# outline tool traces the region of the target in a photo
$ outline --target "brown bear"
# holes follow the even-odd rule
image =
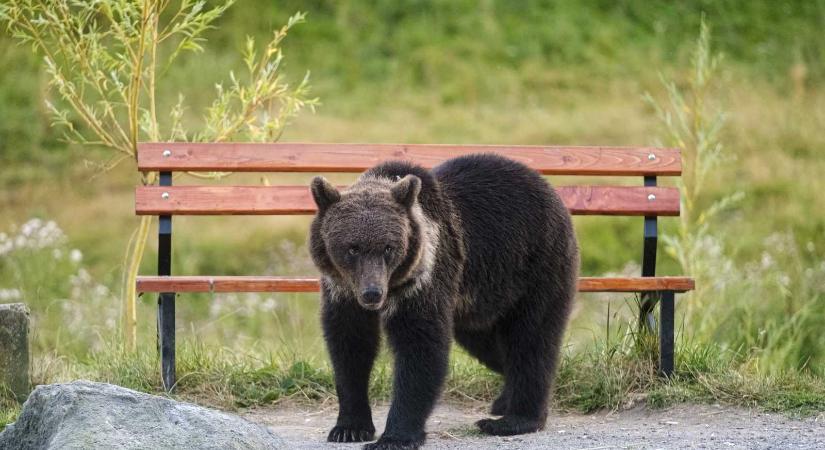
[[[383,328],[394,357],[392,401],[384,432],[378,441],[364,446],[369,449],[417,448],[425,441],[425,423],[439,397],[447,371],[452,338],[485,365],[504,376],[504,388],[493,404],[491,414],[503,417],[476,422],[481,431],[497,436],[533,432],[544,427],[552,382],[569,313],[576,289],[579,263],[578,249],[569,213],[557,194],[539,174],[520,163],[493,154],[477,154],[449,160],[431,170],[402,161],[386,162],[367,171],[349,188],[340,192],[320,176],[312,180],[311,189],[318,211],[310,230],[310,252],[322,275],[322,328],[333,367],[340,409],[337,422],[327,439],[334,442],[372,441],[375,432],[368,396],[369,376],[379,348],[380,332]]]

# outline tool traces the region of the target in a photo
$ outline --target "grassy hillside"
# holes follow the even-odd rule
[[[687,46],[694,38],[703,14],[713,26],[716,47],[741,75],[767,81],[784,95],[818,83],[825,75],[825,40],[821,39],[821,28],[825,22],[825,3],[821,0],[772,2],[739,0],[723,2],[697,0],[680,2],[654,1],[458,1],[428,0],[378,1],[349,0],[330,2],[244,0],[235,5],[209,34],[208,53],[190,55],[167,75],[170,95],[180,90],[193,100],[223,77],[227,68],[241,66],[235,53],[242,48],[247,34],[263,39],[296,11],[308,11],[309,22],[295,30],[287,43],[288,69],[295,75],[312,70],[316,92],[325,100],[325,110],[339,117],[362,114],[384,107],[405,107],[421,96],[429,104],[495,104],[555,106],[559,93],[577,91],[591,92],[622,79],[647,87],[658,79],[658,72],[686,66]],[[59,150],[37,99],[43,96],[43,79],[38,74],[38,59],[25,48],[15,47],[6,34],[0,40],[6,70],[0,77],[0,111],[6,119],[0,128],[0,152],[5,157],[26,155],[44,146]]]

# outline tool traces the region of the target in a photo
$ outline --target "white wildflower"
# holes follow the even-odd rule
[[[771,268],[774,264],[774,260],[772,256],[767,252],[763,252],[761,260],[761,267],[762,269],[766,269]]]
[[[786,254],[794,251],[795,243],[794,237],[792,233],[773,233],[764,240],[765,247],[773,249],[777,253]]]
[[[22,297],[21,291],[17,289],[0,289],[0,301],[13,301],[20,300]]]
[[[12,237],[7,236],[4,232],[0,237],[0,254],[4,254],[16,249],[41,249],[49,247],[54,247],[61,243],[66,237],[63,232],[54,221],[50,221],[44,224],[42,220],[35,218],[28,221],[22,225],[16,235]]]
[[[101,284],[98,284],[94,286],[94,290],[93,291],[95,296],[100,298],[104,298],[108,296],[109,294],[109,289],[105,286]]]
[[[0,256],[2,256],[9,253],[13,250],[14,246],[13,242],[11,240],[5,239],[7,240],[0,240]]]
[[[277,307],[278,306],[278,302],[272,297],[267,297],[260,305],[260,309],[264,312],[270,312],[274,311]]]
[[[65,236],[61,230],[54,221],[50,221],[37,230],[36,241],[33,245],[37,248],[41,248],[50,247],[58,244],[63,240]]]
[[[69,254],[69,258],[71,262],[75,263],[79,263],[83,260],[83,256],[82,252],[78,249],[72,249]]]
[[[20,230],[20,234],[27,237],[32,236],[35,232],[37,230],[42,226],[42,220],[35,218],[31,219],[22,225]]]

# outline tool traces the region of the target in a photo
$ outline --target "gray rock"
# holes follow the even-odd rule
[[[21,303],[13,304],[0,304],[0,355],[0,387],[4,387],[10,390],[18,400],[22,402],[30,392],[29,371],[29,348],[28,344],[29,316],[28,308]]]
[[[271,449],[286,448],[284,441],[266,428],[233,415],[187,403],[177,402],[167,398],[141,393],[109,384],[84,381],[76,381],[71,383],[38,386],[24,404],[20,417],[0,434],[0,449],[94,449],[98,448],[131,449]]]

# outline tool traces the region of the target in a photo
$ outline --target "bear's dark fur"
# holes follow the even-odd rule
[[[313,260],[322,273],[322,327],[334,370],[340,409],[338,419],[327,440],[338,442],[372,441],[375,430],[368,399],[368,380],[379,346],[379,331],[383,327],[395,360],[392,402],[384,433],[376,443],[365,445],[365,449],[416,448],[425,440],[425,423],[440,393],[447,372],[449,351],[452,338],[489,368],[504,375],[504,389],[492,406],[492,414],[504,417],[478,421],[481,431],[498,436],[539,431],[545,424],[550,390],[578,276],[578,250],[568,211],[556,193],[538,173],[521,164],[499,156],[482,154],[451,159],[430,171],[405,162],[387,162],[365,172],[354,185],[340,193],[320,176],[312,181],[312,192],[319,209],[311,227],[310,244]]]

